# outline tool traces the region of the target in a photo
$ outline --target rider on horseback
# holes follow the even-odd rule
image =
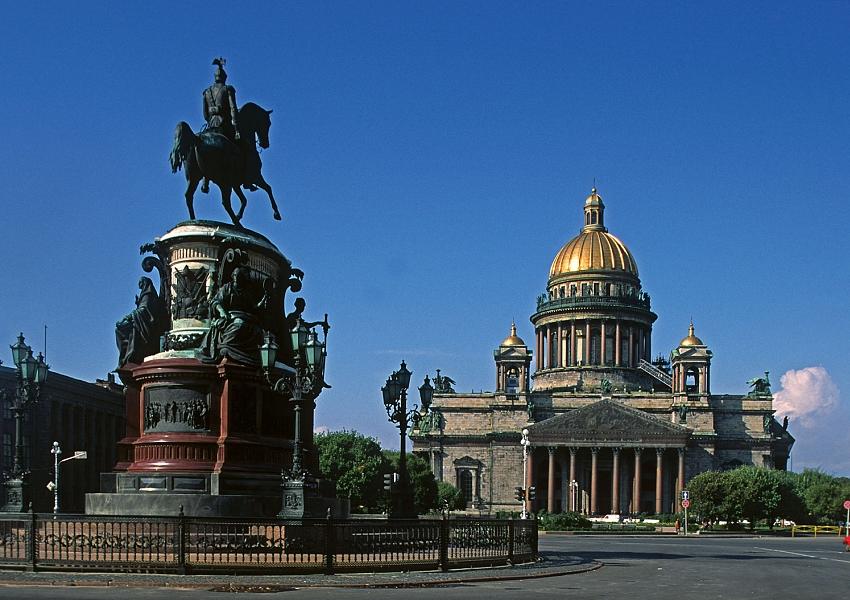
[[[226,62],[224,58],[216,58],[212,62],[217,68],[214,75],[214,83],[203,91],[203,113],[206,124],[205,131],[220,134],[235,144],[239,148],[240,135],[237,124],[237,107],[234,87],[226,84],[227,74],[224,68]],[[201,189],[206,194],[209,190],[209,178],[204,178]]]

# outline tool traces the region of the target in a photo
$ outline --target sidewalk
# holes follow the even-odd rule
[[[108,587],[200,588],[215,591],[249,592],[282,591],[294,588],[317,587],[368,588],[392,588],[425,587],[453,584],[540,578],[582,573],[598,569],[603,563],[558,552],[543,552],[538,562],[510,567],[459,569],[445,573],[438,571],[421,571],[382,573],[358,573],[326,575],[183,575],[104,573],[75,573],[0,571],[0,586],[13,585]]]

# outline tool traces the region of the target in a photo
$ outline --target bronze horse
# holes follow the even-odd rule
[[[241,186],[251,189],[258,187],[266,191],[276,220],[282,219],[270,187],[261,174],[262,164],[255,144],[264,149],[269,147],[270,111],[252,103],[248,103],[239,108],[237,121],[240,139],[236,144],[220,133],[205,130],[197,135],[193,133],[189,125],[182,121],[176,127],[173,146],[169,159],[174,174],[184,166],[187,185],[185,196],[190,219],[195,220],[193,204],[194,194],[200,181],[205,177],[214,182],[220,188],[223,206],[235,225],[240,225],[247,202]],[[234,213],[230,202],[231,192],[235,192],[241,203],[238,213]]]

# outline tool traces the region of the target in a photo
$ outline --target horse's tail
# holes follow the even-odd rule
[[[188,159],[194,145],[195,140],[195,136],[190,127],[186,122],[180,121],[175,130],[173,146],[169,158],[170,163],[173,173],[176,173]]]

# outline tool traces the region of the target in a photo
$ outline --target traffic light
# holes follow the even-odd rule
[[[385,491],[391,491],[394,480],[394,473],[385,473],[383,476],[383,480],[384,482],[383,487]]]
[[[531,485],[528,489],[528,499],[531,500],[535,500],[536,498],[536,487]]]
[[[519,501],[523,501],[525,496],[525,491],[523,487],[515,487],[515,499]]]

